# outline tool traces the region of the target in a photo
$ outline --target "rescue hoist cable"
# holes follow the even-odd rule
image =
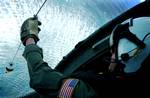
[[[12,59],[12,61],[8,64],[10,65],[6,67],[6,73],[12,71],[13,71],[13,63],[15,59],[20,48],[22,43],[20,41],[20,43],[17,49],[15,54]],[[37,18],[37,16],[47,1],[48,0],[45,0],[37,12],[37,13],[33,16]]]
[[[48,0],[45,0],[37,12],[34,16],[37,16],[40,11],[43,7],[47,1]]]

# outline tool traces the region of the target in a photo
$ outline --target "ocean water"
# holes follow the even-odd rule
[[[109,21],[122,13],[132,7],[138,4],[144,0],[48,0],[41,10],[38,16],[39,20],[42,22],[41,31],[39,35],[40,39],[38,45],[43,48],[44,55],[44,59],[53,69],[62,58],[64,56],[71,51],[78,42],[86,38],[96,30]],[[6,73],[6,67],[9,67],[9,63],[11,63],[14,56],[20,43],[20,28],[23,22],[23,21],[37,13],[38,10],[44,1],[45,0],[0,0],[0,98],[14,98],[25,95],[34,91],[29,86],[29,76],[27,67],[25,59],[21,56],[24,50],[23,44],[19,49],[17,54],[13,61],[13,66],[11,67],[15,70]]]

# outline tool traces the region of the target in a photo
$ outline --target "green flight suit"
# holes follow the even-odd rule
[[[45,98],[57,98],[58,95],[64,79],[70,78],[72,77],[68,77],[59,72],[54,69],[51,69],[46,62],[43,61],[43,56],[42,49],[37,46],[38,45],[31,44],[26,46],[23,55],[27,62],[29,72],[30,80],[30,84],[31,88],[32,88],[38,92],[39,94],[44,95]],[[73,92],[72,98],[95,98],[95,94],[96,95],[92,88],[87,84],[80,80],[76,86]]]

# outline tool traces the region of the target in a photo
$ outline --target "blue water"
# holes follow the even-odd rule
[[[39,14],[39,19],[42,23],[41,29],[42,29],[39,35],[41,41],[37,44],[43,48],[44,56],[44,60],[48,62],[50,67],[54,68],[57,64],[67,53],[73,49],[76,43],[86,38],[91,34],[97,29],[110,20],[119,15],[128,9],[136,5],[143,0],[48,0],[47,2]],[[14,71],[6,73],[5,67],[9,65],[20,43],[20,38],[19,34],[20,30],[20,27],[24,20],[28,18],[33,16],[38,10],[44,1],[45,0],[0,0],[0,98],[13,98],[21,96],[29,93],[34,91],[29,87],[29,78],[27,66],[25,61],[22,55],[24,49],[24,45],[20,47],[16,57],[14,60],[13,64]]]

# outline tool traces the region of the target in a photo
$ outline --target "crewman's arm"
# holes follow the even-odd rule
[[[48,96],[48,98],[57,98],[55,97],[64,98],[93,98],[94,94],[95,94],[91,88],[85,83],[80,80],[76,79],[72,79],[71,77],[67,77],[62,74],[59,72],[53,69],[51,69],[46,62],[43,61],[43,56],[42,49],[37,46],[36,44],[39,40],[38,34],[40,30],[39,25],[42,24],[38,21],[37,17],[32,17],[34,18],[29,18],[26,20],[24,22],[21,27],[21,34],[20,32],[21,40],[22,42],[25,47],[25,50],[23,54],[24,58],[26,59],[29,71],[30,79],[30,86],[34,89],[39,93],[45,96]]]
[[[35,45],[34,40],[35,39],[29,38],[26,42],[26,46],[23,55],[25,58],[27,62],[29,71],[30,79],[30,86],[38,92],[43,94],[49,96],[55,97],[59,95],[60,90],[63,89],[62,86],[65,83],[64,80],[70,79],[68,78],[59,72],[50,68],[47,63],[43,61],[43,56],[42,49]],[[93,98],[95,94],[95,92],[86,84],[80,80],[77,84],[72,93],[73,98]]]
[[[24,58],[26,59],[29,71],[30,79],[30,86],[37,91],[41,93],[48,94],[50,91],[51,93],[49,94],[54,94],[56,95],[62,83],[62,80],[66,77],[60,73],[50,68],[47,63],[43,61],[43,56],[42,49],[40,48],[36,45],[35,45],[33,41],[29,42],[29,41],[33,39],[31,38],[30,38],[26,41],[26,45],[25,50],[23,54]],[[29,44],[30,43],[32,44]]]

